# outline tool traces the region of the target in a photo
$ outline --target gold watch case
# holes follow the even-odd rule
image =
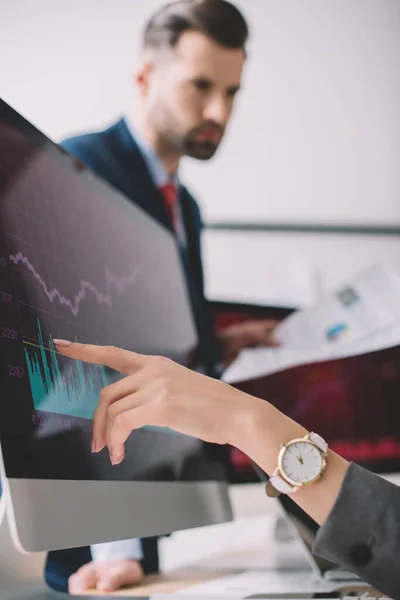
[[[314,484],[316,482],[322,477],[326,468],[326,452],[324,453],[310,438],[310,433],[305,436],[306,437],[293,439],[286,443],[282,445],[278,457],[278,466],[274,475],[279,474],[285,481],[291,485],[296,489]],[[321,456],[322,460],[321,470],[315,478],[311,480],[304,483],[300,483],[293,480],[285,474],[282,463],[284,455],[288,447],[300,442],[309,444],[318,450]]]

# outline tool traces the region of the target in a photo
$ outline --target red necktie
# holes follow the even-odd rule
[[[178,194],[178,190],[177,186],[173,183],[167,183],[159,188],[164,200],[164,203],[174,229],[177,230],[177,210]]]

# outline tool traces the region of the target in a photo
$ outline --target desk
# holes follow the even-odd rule
[[[182,569],[171,573],[146,576],[142,584],[134,587],[121,590],[108,594],[104,594],[104,596],[133,597],[139,597],[150,596],[156,593],[171,594],[187,587],[221,577],[237,574],[241,571],[235,570],[229,572],[225,570],[223,571],[207,572],[193,568],[194,569]],[[380,597],[380,594],[375,590],[362,588],[357,592],[363,595],[367,591],[371,596]],[[345,596],[349,593],[353,593],[357,590],[351,587],[349,590],[343,589],[341,596]],[[95,591],[91,592],[86,592],[88,596],[93,595],[100,596],[99,592]],[[287,597],[295,597],[289,595]]]
[[[140,585],[115,592],[109,595],[126,597],[145,596],[157,593],[170,593],[215,579],[238,574],[248,569],[276,568],[289,561],[291,565],[297,562],[298,568],[307,568],[308,564],[303,554],[298,557],[299,547],[298,542],[290,543],[290,551],[287,544],[283,545],[274,540],[276,513],[268,514],[241,518],[232,523],[212,526],[184,532],[178,532],[169,538],[163,538],[159,543],[162,573],[146,577]],[[87,594],[100,595],[96,590]]]
[[[310,568],[303,554],[298,555],[302,545],[298,542],[282,545],[273,539],[277,512],[267,514],[241,518],[231,523],[200,528],[193,530],[178,532],[169,538],[165,538],[159,541],[162,574],[147,576],[141,585],[114,593],[111,595],[132,596],[144,596],[156,593],[170,593],[218,578],[239,574],[247,569],[280,568],[289,561],[290,565],[296,564],[299,569]]]
[[[213,581],[221,578],[238,575],[247,569],[238,566],[241,561],[241,558],[245,559],[247,552],[241,553],[236,552],[228,553],[221,557],[215,556],[212,560],[215,560],[215,567],[210,566],[211,560],[203,564],[191,565],[163,573],[146,576],[141,584],[130,588],[126,588],[106,595],[125,597],[143,597],[150,596],[157,593],[164,594],[172,594],[190,587],[196,585]],[[367,591],[365,587],[361,588],[357,591],[354,587],[342,589],[341,595],[345,596],[355,592],[362,594]],[[287,596],[293,598],[302,596],[300,591],[298,594],[292,592]],[[87,595],[96,595],[97,598],[100,594],[96,590],[87,593]],[[225,566],[221,567],[224,563],[229,564],[229,563],[238,565],[231,568]],[[377,591],[368,590],[369,594],[378,596]]]
[[[155,593],[173,593],[184,588],[214,579],[230,575],[238,574],[240,570],[228,570],[212,572],[208,570],[194,568],[180,569],[174,572],[164,573],[146,576],[143,582],[139,585],[114,592],[108,595],[115,596],[128,597],[149,596]],[[87,595],[100,595],[97,590],[92,592],[87,592]]]

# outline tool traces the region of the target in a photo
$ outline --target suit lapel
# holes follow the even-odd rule
[[[187,245],[187,250],[188,258],[193,268],[194,264],[194,255],[196,254],[196,250],[194,247],[195,242],[198,238],[199,232],[195,230],[195,225],[192,210],[190,204],[190,199],[187,192],[185,188],[181,187],[180,190],[180,204],[182,217],[184,225],[185,232]]]
[[[136,204],[142,208],[166,227],[171,230],[172,229],[169,217],[164,205],[164,201],[160,192],[155,186],[142,154],[136,142],[132,137],[123,118],[115,126],[115,141],[118,146],[118,152],[120,163],[129,179],[132,189],[132,196]]]
[[[130,196],[136,204],[172,232],[173,228],[160,191],[155,186],[151,174],[136,142],[130,133],[125,121],[121,119],[114,127],[112,139],[113,153],[117,155],[119,165],[123,170],[131,190]],[[197,242],[199,234],[195,221],[191,204],[191,200],[186,188],[180,185],[180,204],[186,239],[186,248],[179,251],[184,254],[189,266],[188,276],[190,280],[199,282],[201,289],[202,285],[202,271],[200,263],[200,249]]]

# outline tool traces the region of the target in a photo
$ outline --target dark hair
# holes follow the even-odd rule
[[[187,31],[197,31],[203,33],[220,45],[227,48],[244,50],[249,34],[248,26],[241,12],[232,4],[226,0],[177,0],[166,5],[156,12],[147,24],[144,35],[144,48],[151,48],[174,47],[183,33]]]

